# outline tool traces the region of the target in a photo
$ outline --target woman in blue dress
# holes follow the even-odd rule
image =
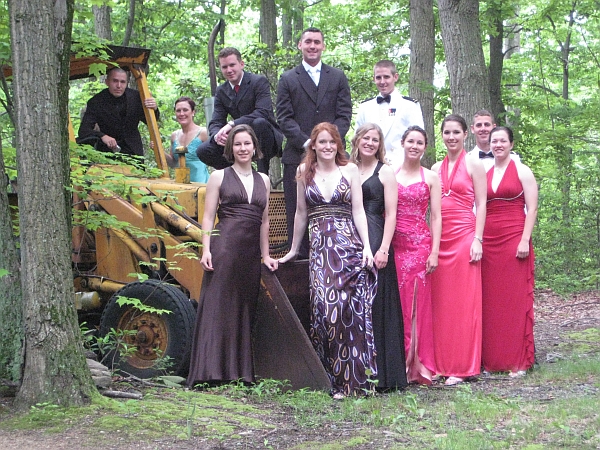
[[[190,181],[194,182],[205,183],[207,182],[209,175],[207,167],[203,162],[198,159],[196,151],[200,144],[207,139],[207,128],[201,127],[194,123],[195,109],[195,103],[191,98],[183,96],[176,100],[174,108],[177,122],[181,125],[181,129],[173,132],[171,138],[170,153],[166,153],[165,156],[169,167],[177,167],[179,163],[179,155],[175,154],[175,149],[180,146],[187,147],[186,158],[186,167],[190,167]]]

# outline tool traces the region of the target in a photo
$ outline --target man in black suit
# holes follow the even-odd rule
[[[280,154],[283,136],[275,119],[268,80],[263,76],[243,71],[244,65],[240,53],[236,48],[228,47],[220,51],[218,58],[220,69],[227,81],[218,87],[215,94],[214,110],[213,115],[208,127],[210,137],[207,141],[200,145],[197,151],[198,158],[208,165],[218,169],[222,169],[231,165],[223,156],[224,146],[230,131],[234,126],[242,124],[250,125],[256,134],[260,148],[264,156],[257,164],[259,171],[268,174],[270,158]],[[233,119],[228,121],[228,115]]]
[[[140,121],[146,123],[146,120],[143,107],[154,109],[158,115],[157,103],[154,98],[147,98],[143,105],[138,91],[127,87],[128,78],[127,72],[117,66],[108,71],[105,83],[108,87],[92,97],[88,103],[78,131],[78,143],[97,143],[99,150],[118,152],[125,154],[143,156],[143,146],[138,127]],[[97,142],[91,142],[91,138]]]
[[[336,125],[343,140],[349,129],[352,112],[352,105],[348,81],[343,71],[321,63],[322,52],[325,48],[323,33],[318,28],[310,27],[303,32],[297,47],[302,53],[303,60],[300,65],[282,74],[278,86],[276,108],[278,122],[287,140],[283,153],[282,161],[284,165],[283,183],[286,208],[288,239],[290,245],[292,240],[297,199],[295,174],[302,158],[313,127],[322,122],[329,122]],[[299,257],[308,257],[308,243],[305,238],[299,253]]]

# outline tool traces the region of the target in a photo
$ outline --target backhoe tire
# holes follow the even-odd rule
[[[137,347],[132,355],[123,357],[114,348],[104,359],[104,364],[113,370],[117,369],[140,378],[151,378],[165,373],[155,368],[155,361],[160,357],[170,357],[173,364],[168,368],[168,372],[185,377],[189,369],[192,337],[196,313],[191,301],[176,287],[157,280],[148,280],[144,282],[135,282],[128,284],[113,295],[103,311],[100,326],[100,335],[105,336],[112,330],[132,330],[137,333],[124,338],[127,345]],[[119,296],[139,299],[143,304],[154,308],[171,311],[161,314],[143,312],[129,305],[119,306],[117,300]]]

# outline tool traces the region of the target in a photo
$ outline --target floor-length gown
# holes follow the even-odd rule
[[[199,136],[201,130],[187,146],[186,159],[186,165],[190,170],[190,181],[202,183],[207,183],[209,175],[208,169],[205,163],[202,162],[198,157],[196,152],[202,141]],[[178,162],[179,156],[174,150],[180,145],[175,138],[171,146],[171,154],[175,162]]]
[[[375,346],[377,353],[376,359],[378,372],[377,379],[377,389],[403,388],[407,385],[406,374],[402,313],[400,309],[400,298],[396,276],[396,271],[393,248],[390,247],[387,267],[378,270],[377,277],[377,292],[373,301],[372,314],[373,329]],[[369,240],[373,255],[377,252],[382,243],[385,220],[384,187],[378,175],[383,163],[379,162],[376,167],[372,176],[362,183],[363,201],[365,212],[367,217]]]
[[[526,216],[524,209],[525,203],[523,187],[519,179],[515,161],[510,161],[496,191],[492,189],[493,167],[487,174],[487,187],[488,193],[486,223],[484,235],[482,269],[483,303],[483,341],[482,358],[484,369],[490,372],[528,370],[534,363],[534,339],[533,335],[534,319],[533,309],[534,295],[534,258],[532,242],[529,243],[529,257],[521,259],[516,257],[517,248],[522,236]]]
[[[473,182],[467,171],[465,157],[464,149],[449,175],[448,171],[448,156],[442,163],[439,174],[442,186],[442,202],[441,206],[442,228],[438,267],[432,275],[432,309],[433,313],[435,365],[438,373],[443,376],[468,377],[479,374],[481,365],[482,325],[481,319],[482,309],[481,262],[470,263],[470,249],[475,235],[474,194]]]
[[[426,263],[432,248],[432,240],[430,230],[426,221],[426,215],[430,198],[430,191],[422,168],[420,169],[421,181],[405,186],[398,184],[398,203],[396,229],[392,243],[395,253],[397,277],[400,293],[404,326],[404,339],[408,381],[426,384],[431,384],[432,374],[436,373],[434,356],[432,306],[431,299],[431,275],[426,273]]]
[[[220,202],[217,213],[219,221],[215,227],[218,232],[212,234],[210,248],[214,270],[205,272],[202,287],[193,339],[190,371],[187,382],[190,386],[198,382],[225,381],[241,379],[246,382],[254,382],[254,372],[252,356],[251,329],[260,287],[261,257],[259,241],[263,212],[267,202],[267,194],[265,184],[259,173],[252,171],[254,184],[251,202],[248,202],[246,189],[233,168],[225,168],[220,191]]]
[[[340,393],[347,395],[360,394],[373,388],[369,380],[377,375],[371,315],[373,298],[376,291],[376,272],[362,267],[362,244],[352,218],[351,193],[349,182],[342,176],[329,202],[325,200],[314,180],[307,185],[305,192],[309,222],[310,246],[309,262],[310,270],[311,322],[310,339],[331,381],[333,394]]]

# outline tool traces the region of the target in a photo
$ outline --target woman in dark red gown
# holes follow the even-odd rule
[[[490,372],[508,371],[511,377],[522,377],[534,363],[533,313],[534,257],[531,236],[537,215],[538,191],[535,178],[529,167],[511,160],[510,153],[513,147],[513,133],[508,127],[496,127],[490,134],[491,149],[494,155],[494,166],[487,174],[487,215],[484,235],[482,269],[483,301],[483,339],[482,358],[484,369]]]

